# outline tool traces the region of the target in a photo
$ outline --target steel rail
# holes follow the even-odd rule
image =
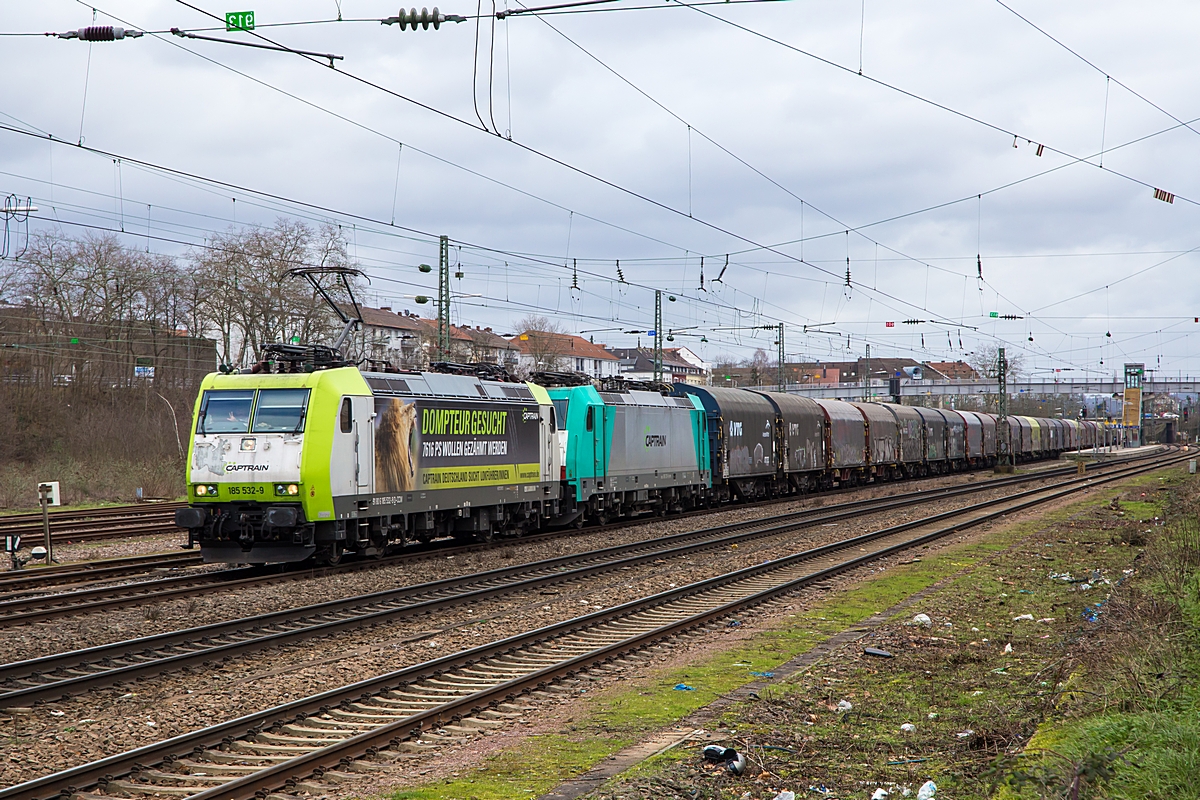
[[[187,576],[175,577],[45,595],[0,602],[0,627],[116,608],[149,600],[163,600],[246,587],[281,580],[298,580],[338,572],[355,571],[393,565],[407,560],[459,554],[494,548],[498,543],[475,543],[448,548],[441,542],[433,542],[410,551],[371,561],[354,561],[331,567],[308,567],[300,565],[266,565]],[[837,507],[847,509],[895,498],[914,497],[936,497],[971,489],[958,485],[847,502],[823,508]],[[992,480],[970,485],[996,487],[1047,479],[1070,472],[1068,467]],[[556,530],[512,541],[523,543],[544,541],[561,536],[564,532]],[[604,526],[603,530],[613,530],[645,523],[650,520],[640,518],[620,521]],[[671,517],[679,519],[711,513],[711,509],[700,509]],[[792,501],[799,498],[786,498],[757,504],[763,506]],[[814,508],[792,513],[808,514],[819,512]]]
[[[926,493],[858,501],[855,508],[826,507],[680,533],[656,539],[605,548],[290,609],[0,665],[0,707],[22,707],[149,676],[276,647],[292,642],[383,623],[396,617],[437,611],[459,604],[581,579],[663,558],[673,558],[863,516],[1000,488],[989,483],[947,488],[935,498]],[[1052,488],[1040,487],[971,506],[979,508]],[[1085,479],[1075,478],[1058,486]]]
[[[157,554],[67,563],[36,567],[0,573],[0,593],[11,593],[23,590],[35,590],[43,587],[83,581],[97,581],[149,572],[158,569],[170,569],[203,564],[199,553],[183,551]]]
[[[1132,467],[1064,488],[1043,490],[1040,497],[1024,500],[806,573],[786,572],[803,563],[863,544],[899,535],[896,529],[925,528],[948,515],[963,516],[969,509],[943,514],[823,546],[518,635],[285,704],[0,790],[0,800],[31,800],[73,795],[82,787],[111,787],[122,793],[157,794],[163,790],[195,800],[248,800],[367,754],[422,734],[425,724],[443,725],[513,700],[518,696],[654,643],[878,559],[1086,489],[1164,467],[1183,458]],[[205,748],[234,748],[219,754],[224,762],[265,761],[269,764],[223,768],[227,777],[158,772],[154,765],[169,766],[184,757],[204,757]],[[542,666],[535,657],[538,647],[575,635],[575,644],[562,648],[567,657]],[[296,739],[286,735],[311,718],[319,731],[341,726],[325,738]],[[413,693],[424,681],[446,701],[420,708],[421,696]],[[143,777],[193,784],[194,793],[179,785],[166,786],[122,781],[117,776]],[[707,591],[718,601],[697,610],[686,602]],[[716,590],[742,582],[740,596],[721,600]],[[387,715],[370,713],[369,709],[386,710],[389,703],[405,712],[380,725]],[[417,710],[407,713],[410,706],[385,695],[418,697]],[[511,675],[519,653],[530,654],[521,674]],[[753,582],[775,571],[786,575],[760,587]],[[271,746],[271,737],[304,744]],[[487,674],[488,660],[508,659]],[[353,724],[369,728],[354,734]]]
[[[182,532],[174,523],[174,510],[186,504],[173,502],[146,506],[132,506],[51,512],[50,517],[51,536],[55,543],[64,543]],[[36,514],[23,514],[0,517],[0,535],[19,535],[26,538],[37,538],[44,532],[40,512]]]
[[[262,565],[201,575],[158,579],[104,588],[87,589],[0,602],[0,627],[52,619],[62,616],[97,612],[152,600],[162,601],[184,596],[195,596],[279,581],[293,581],[340,572],[353,572],[394,565],[408,560],[477,552],[508,544],[545,541],[576,533],[576,530],[560,529],[515,539],[446,547],[443,540],[412,547],[409,551],[370,561],[354,561],[336,566]],[[1057,475],[1070,473],[1070,468],[1055,468],[1024,475],[1017,475],[986,481],[986,485],[996,487],[1041,480]],[[650,522],[653,518],[639,517],[611,523],[592,530],[616,530]],[[730,510],[748,507],[773,505],[806,499],[812,495],[788,495],[762,503],[730,506]],[[943,487],[889,496],[896,497],[947,492],[960,487]],[[675,520],[708,514],[713,509],[700,509],[671,516]],[[1114,467],[1114,462],[1086,464],[1087,469]],[[1127,459],[1133,461],[1155,457],[1151,454]],[[858,500],[844,505],[848,507],[871,500]],[[853,489],[835,489],[834,495]]]
[[[108,610],[151,600],[160,601],[249,587],[284,580],[301,580],[324,575],[373,569],[417,559],[469,553],[501,546],[546,541],[563,535],[564,531],[557,530],[522,538],[489,543],[475,543],[446,548],[440,541],[420,546],[414,550],[370,561],[354,561],[335,566],[316,567],[297,565],[263,565],[190,576],[182,576],[67,592],[0,602],[0,628],[65,616]],[[999,487],[1047,479],[1071,472],[1070,468],[1056,468],[1027,474],[989,480],[967,486]],[[950,486],[890,495],[883,499],[910,497],[931,498],[962,490],[964,486]],[[655,521],[647,518],[635,518],[612,523],[593,530],[614,530]],[[680,519],[712,513],[714,509],[699,509],[675,515],[670,519]],[[806,496],[791,496],[753,505],[760,506],[803,500]],[[878,498],[853,501],[836,505],[843,508],[879,502]],[[1109,468],[1112,464],[1090,464],[1086,468]],[[817,513],[820,507],[792,513]],[[730,510],[754,506],[729,506]]]

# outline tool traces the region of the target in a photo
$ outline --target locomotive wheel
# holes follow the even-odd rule
[[[336,566],[341,563],[343,556],[343,550],[337,543],[321,549],[314,556],[315,560],[320,564],[331,566]]]

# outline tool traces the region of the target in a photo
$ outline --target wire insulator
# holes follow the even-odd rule
[[[57,34],[58,38],[71,39],[78,39],[82,41],[95,42],[122,40],[126,38],[136,38],[143,35],[143,31],[128,30],[121,27],[107,26],[89,26],[73,31]]]

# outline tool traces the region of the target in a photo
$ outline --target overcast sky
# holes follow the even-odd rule
[[[1200,255],[1200,121],[1200,101],[1194,57],[1200,10],[1195,3],[1027,2],[769,2],[682,7],[672,0],[622,0],[587,13],[486,19],[415,31],[379,25],[397,6],[368,0],[258,1],[223,8],[200,0],[204,11],[254,10],[260,34],[290,47],[344,56],[334,70],[296,55],[161,35],[97,44],[41,37],[0,37],[7,77],[0,86],[0,124],[53,134],[62,144],[0,130],[0,194],[31,196],[40,209],[30,225],[81,235],[88,225],[121,230],[128,245],[181,255],[212,231],[288,217],[340,223],[372,281],[370,302],[432,313],[404,295],[435,294],[436,278],[414,268],[437,259],[437,234],[450,236],[461,271],[453,321],[511,331],[519,318],[536,309],[613,346],[631,346],[653,321],[653,287],[664,290],[664,327],[709,360],[773,349],[774,333],[750,329],[785,322],[788,358],[849,359],[864,353],[951,361],[987,342],[1024,350],[1027,367],[1102,375],[1134,360],[1169,373],[1200,373],[1196,268]],[[1,1],[0,33],[65,31],[92,24],[92,6],[65,0]],[[156,31],[211,27],[215,20],[180,3],[103,0],[96,22]],[[73,147],[82,137],[85,146],[304,203],[310,207],[169,174]],[[475,15],[476,5],[448,0],[443,13]],[[264,43],[262,39],[221,29],[203,35]],[[341,23],[267,27],[271,23],[336,19]],[[1176,195],[1172,204],[1154,199],[1155,187]],[[1025,316],[1024,320],[991,320],[988,312]]]

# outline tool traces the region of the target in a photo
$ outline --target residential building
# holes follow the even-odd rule
[[[696,385],[704,385],[711,384],[712,364],[707,362],[698,355],[685,346],[671,348],[664,348],[664,354],[669,354],[674,358],[698,369],[698,373],[687,372],[684,382]]]
[[[963,361],[955,361],[953,362],[926,362],[925,366],[932,369],[951,380],[974,380],[980,377],[977,371]]]
[[[654,381],[654,350],[649,348],[613,348],[608,351],[619,359],[620,375],[630,380],[647,381]],[[703,386],[707,377],[704,370],[700,367],[692,364],[680,357],[678,353],[679,347],[663,351],[663,381],[669,383],[688,383]]]
[[[369,361],[404,369],[419,369],[427,367],[429,360],[429,344],[436,341],[436,320],[422,318],[409,312],[394,313],[390,307],[375,308],[359,306],[364,326],[352,336],[352,344],[348,349],[351,354]],[[352,314],[352,309],[346,309],[347,313]]]
[[[619,359],[599,344],[594,343],[580,336],[540,331],[526,331],[508,340],[516,348],[518,370],[527,375],[540,371],[570,371],[583,373],[593,378],[600,379],[617,376],[619,372]]]

